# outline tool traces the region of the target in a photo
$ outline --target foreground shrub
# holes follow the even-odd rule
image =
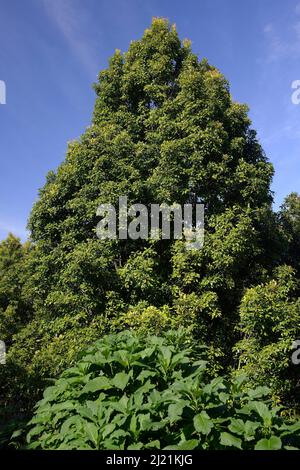
[[[33,405],[42,397],[44,389],[49,383],[49,377],[56,378],[67,368],[75,363],[79,353],[85,345],[92,344],[104,332],[104,321],[95,317],[93,322],[87,323],[84,315],[74,315],[73,318],[67,317],[54,318],[51,322],[41,319],[32,321],[15,336],[15,343],[8,349],[5,366],[0,368],[0,418],[2,410],[11,409],[10,417],[15,420],[17,414],[25,417],[32,416]]]
[[[55,383],[44,392],[44,397],[37,405],[35,415],[29,424],[30,428],[27,438],[29,448],[58,449],[223,449],[231,448],[244,449],[288,449],[300,445],[300,423],[285,423],[279,414],[279,408],[272,408],[267,398],[268,390],[265,386],[250,390],[245,390],[245,377],[239,377],[231,381],[220,377],[208,380],[206,374],[206,361],[202,359],[205,348],[195,348],[188,344],[184,330],[170,332],[161,337],[155,336],[144,337],[128,331],[104,337],[83,353],[77,365],[65,371]]]

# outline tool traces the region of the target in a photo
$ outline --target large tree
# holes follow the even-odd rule
[[[141,40],[133,41],[125,54],[117,50],[95,85],[97,97],[92,122],[80,139],[69,144],[65,160],[55,172],[50,172],[32,211],[29,223],[34,249],[28,259],[29,276],[25,286],[26,295],[33,301],[35,316],[16,336],[8,354],[9,363],[19,366],[33,380],[45,375],[56,375],[65,365],[70,363],[78,350],[104,332],[119,328],[121,323],[139,324],[156,315],[166,321],[192,325],[195,336],[213,346],[213,354],[224,357],[223,366],[231,362],[231,349],[236,340],[236,326],[239,320],[238,306],[245,288],[264,280],[269,272],[279,263],[282,238],[271,209],[272,197],[270,186],[273,170],[262,149],[251,126],[246,106],[233,101],[227,81],[217,69],[191,52],[190,41],[180,41],[176,29],[165,20],[155,18]],[[97,208],[101,202],[117,205],[119,196],[128,196],[128,203],[176,203],[183,204],[192,200],[205,204],[205,243],[203,250],[187,251],[183,241],[154,240],[100,240],[96,238]]]

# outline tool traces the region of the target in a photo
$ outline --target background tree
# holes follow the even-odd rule
[[[293,192],[285,198],[284,202],[281,207],[279,213],[279,218],[282,225],[288,241],[287,249],[286,254],[286,262],[295,268],[299,278],[300,272],[300,198],[299,193]]]
[[[275,271],[273,278],[266,283],[247,290],[242,300],[240,308],[240,328],[244,338],[235,347],[239,360],[239,370],[247,374],[253,383],[263,385],[267,384],[272,387],[275,400],[280,401],[283,396],[289,408],[299,407],[300,387],[298,366],[294,365],[291,360],[293,342],[300,337],[300,314],[299,279],[295,277],[295,271],[290,266],[282,266]]]
[[[8,238],[0,243],[0,340],[5,342],[6,349],[9,351],[15,341],[15,337],[30,321],[33,314],[31,302],[24,289],[25,281],[28,277],[27,261],[31,251],[31,247],[29,243],[22,244],[20,239],[9,233]],[[7,365],[0,365],[0,448],[2,437],[2,428],[13,416],[18,419],[21,408],[23,382],[27,375],[22,373],[23,369],[16,366],[9,366],[9,360]],[[9,439],[15,423],[11,423],[8,427],[5,426],[4,436]],[[31,405],[26,403],[26,408]],[[18,394],[18,387],[21,393]]]
[[[7,347],[11,345],[13,336],[18,330],[28,322],[32,314],[32,309],[24,294],[23,289],[26,277],[26,262],[30,249],[30,243],[21,244],[20,240],[10,233],[5,241],[0,242],[0,339],[6,343]]]

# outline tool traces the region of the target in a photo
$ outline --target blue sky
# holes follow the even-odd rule
[[[167,17],[176,25],[181,38],[191,38],[194,52],[219,68],[230,82],[233,98],[250,106],[250,115],[261,142],[276,171],[273,186],[275,193],[275,207],[279,206],[285,196],[292,191],[300,191],[300,105],[291,103],[292,81],[300,79],[300,1],[294,0],[152,0],[0,0],[0,80],[5,81],[7,89],[6,104],[0,106],[0,238],[4,238],[10,230],[24,239],[26,235],[25,228],[29,212],[48,171],[56,168],[64,158],[67,142],[80,136],[90,122],[94,99],[92,85],[100,69],[105,68],[109,58],[116,48],[126,51],[131,39],[138,39],[149,25],[153,16]]]

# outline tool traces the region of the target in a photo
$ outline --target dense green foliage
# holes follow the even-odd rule
[[[23,247],[19,239],[10,234],[7,239],[0,243],[0,338],[10,347],[13,335],[17,333],[26,323],[30,319],[31,313],[30,307],[26,300],[26,294],[23,289],[26,278],[25,260],[30,250],[30,245],[26,243]]]
[[[273,170],[256,137],[247,113],[247,107],[233,101],[227,81],[217,69],[192,53],[189,40],[181,42],[175,28],[165,20],[155,18],[141,40],[133,41],[125,54],[117,50],[95,85],[96,101],[91,124],[81,138],[69,144],[66,157],[57,170],[50,172],[29,218],[30,243],[23,245],[12,235],[0,244],[0,339],[7,343],[7,364],[0,367],[0,421],[8,422],[9,416],[19,420],[31,415],[34,405],[51,379],[58,378],[63,371],[76,363],[79,352],[106,334],[133,328],[143,335],[149,332],[155,334],[180,327],[187,328],[192,338],[207,347],[208,370],[211,377],[226,373],[236,377],[245,372],[252,387],[267,385],[271,387],[272,399],[295,413],[299,408],[299,368],[291,363],[291,347],[294,340],[299,339],[300,213],[300,197],[295,193],[288,196],[279,212],[273,212],[270,186]],[[202,250],[186,250],[184,240],[100,240],[96,237],[97,209],[100,203],[111,203],[117,208],[119,196],[128,196],[128,205],[134,204],[202,202],[205,206],[205,242]],[[219,438],[212,433],[212,446],[220,444]]]
[[[38,403],[36,412],[30,424],[31,428],[27,436],[29,448],[54,449],[124,449],[132,450],[145,449],[249,449],[272,450],[295,448],[300,445],[300,423],[288,424],[280,417],[278,408],[272,408],[266,398],[269,392],[267,387],[244,390],[243,385],[247,377],[241,376],[231,382],[220,377],[209,380],[205,376],[205,360],[197,358],[195,349],[184,344],[183,330],[178,332],[171,331],[163,337],[153,336],[139,337],[135,334],[127,332],[106,336],[94,344],[81,358],[75,366],[65,371],[53,386],[46,389],[43,399]]]
[[[280,220],[285,232],[289,242],[287,246],[287,250],[286,259],[288,263],[296,269],[297,274],[299,279],[300,273],[300,196],[296,193],[291,193],[285,200],[281,208],[280,215]]]
[[[278,394],[287,398],[295,405],[299,404],[299,370],[291,361],[291,348],[294,340],[300,338],[300,298],[295,296],[298,282],[295,278],[292,268],[283,265],[276,272],[273,279],[264,285],[260,285],[247,290],[242,300],[240,308],[241,328],[244,339],[237,344],[236,349],[238,353],[240,363],[245,371],[252,379],[254,383],[267,384]]]

